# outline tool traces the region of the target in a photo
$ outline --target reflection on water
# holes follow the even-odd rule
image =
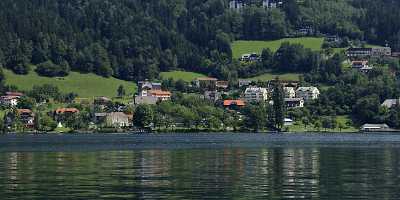
[[[193,150],[187,149],[110,151],[88,152],[42,152],[0,153],[0,199],[142,199],[400,199],[399,148],[366,148],[304,147],[299,148],[281,147],[263,148],[228,148],[208,150],[202,149]]]

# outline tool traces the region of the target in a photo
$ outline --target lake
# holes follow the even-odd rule
[[[109,200],[120,199],[330,199],[334,200],[351,199],[400,199],[400,135],[387,134],[251,134],[198,134],[132,135],[128,134],[100,135],[0,135],[0,199],[35,199],[39,200],[50,199],[105,199]]]

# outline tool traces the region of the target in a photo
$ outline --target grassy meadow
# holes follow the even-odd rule
[[[129,95],[133,94],[137,88],[136,84],[132,82],[120,80],[115,78],[106,78],[92,74],[83,74],[76,72],[70,72],[70,75],[65,77],[51,78],[47,77],[39,76],[36,72],[32,71],[27,75],[20,75],[14,74],[11,70],[4,69],[4,72],[6,80],[6,84],[11,85],[15,85],[21,90],[30,90],[34,85],[38,85],[49,84],[57,86],[61,92],[66,93],[72,92],[76,93],[81,97],[88,98],[92,98],[98,96],[102,96],[113,97],[117,96],[117,90],[119,85],[123,85],[126,91],[126,94]]]
[[[233,54],[233,58],[240,58],[242,54],[250,53],[254,52],[260,54],[264,48],[270,48],[273,52],[277,51],[283,42],[285,42],[301,44],[305,47],[313,50],[320,51],[324,40],[324,38],[310,37],[301,37],[299,38],[286,38],[278,40],[268,41],[245,41],[241,40],[233,42],[231,45],[232,50]]]
[[[248,79],[248,80],[259,81],[266,81],[273,80],[277,77],[279,77],[280,80],[289,81],[298,81],[301,74],[297,73],[278,73],[273,72],[269,73],[265,73],[261,75],[255,77],[249,78]]]
[[[190,82],[197,78],[202,77],[206,77],[205,75],[198,73],[193,72],[177,71],[172,71],[170,72],[162,72],[160,73],[160,77],[163,79],[169,79],[171,78],[176,81],[180,79],[181,79],[187,82]]]

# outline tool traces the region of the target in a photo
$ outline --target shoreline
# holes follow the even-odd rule
[[[308,134],[312,135],[335,134],[339,135],[344,134],[378,134],[399,133],[400,135],[400,130],[394,130],[390,131],[345,131],[341,132],[333,131],[305,131],[297,132],[285,131],[281,132],[273,131],[260,132],[242,131],[235,131],[237,132],[231,131],[169,131],[151,132],[129,131],[102,132],[90,131],[84,131],[62,132],[39,132],[35,131],[19,132],[12,132],[4,133],[0,134],[1,135],[119,135],[117,134],[126,135],[158,135],[181,134],[202,134],[200,135],[207,134],[211,135],[215,134],[219,134],[232,135],[238,134],[259,135],[287,135]]]

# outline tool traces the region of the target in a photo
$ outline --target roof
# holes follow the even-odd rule
[[[251,92],[252,93],[259,93],[268,92],[266,88],[256,87],[248,87],[247,89],[246,87],[245,93]]]
[[[304,99],[302,98],[285,98],[284,101],[287,102],[293,102],[304,101]]]
[[[317,89],[319,88],[313,87],[300,87],[296,90],[298,91],[305,92],[312,92],[316,90],[320,91]]]
[[[284,118],[284,122],[286,123],[295,122],[293,120],[288,118]]]
[[[29,114],[33,112],[29,109],[17,109],[17,111],[19,114],[28,113],[29,113]]]
[[[1,99],[5,100],[9,100],[18,99],[21,97],[19,96],[1,96]]]
[[[354,47],[350,48],[346,51],[370,51],[373,49],[371,48],[363,48],[359,47],[361,48],[357,47]]]
[[[25,95],[23,93],[17,92],[6,92],[6,95],[9,96],[18,96],[19,97]]]
[[[218,79],[217,78],[205,77],[198,77],[200,78],[196,78],[196,80],[201,81],[217,81]]]
[[[112,113],[107,113],[107,116],[114,117],[130,118],[128,117],[130,116],[122,112],[110,112]]]
[[[225,100],[224,102],[224,106],[232,106],[230,105],[244,106],[246,105],[244,101],[240,100]]]
[[[167,91],[157,90],[151,90],[149,91],[152,95],[157,96],[171,96],[171,92]]]
[[[67,113],[65,112],[70,113],[75,113],[79,112],[79,110],[75,108],[58,108],[55,112],[58,114]]]
[[[368,64],[368,61],[352,61],[353,66],[355,64]]]
[[[360,128],[365,129],[386,129],[391,128],[386,124],[365,124]]]
[[[103,117],[107,116],[107,113],[95,113],[95,117]]]
[[[396,105],[400,103],[400,99],[388,99],[384,101],[381,106],[384,106],[388,108],[391,108]]]

